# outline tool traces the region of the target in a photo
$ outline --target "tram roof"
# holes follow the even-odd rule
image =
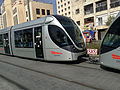
[[[12,30],[23,28],[28,27],[32,26],[31,27],[36,25],[40,25],[41,24],[42,25],[46,23],[51,21],[52,19],[53,21],[52,15],[50,15],[45,17],[44,17],[34,20],[23,23],[15,25],[15,27],[14,25],[12,29],[14,29]]]
[[[44,17],[34,20],[26,22],[19,24],[9,27],[5,28],[0,30],[0,32],[2,32],[9,31],[12,27],[12,30],[15,30],[23,28],[32,27],[36,26],[37,25],[43,25],[48,23],[54,20],[54,18],[52,17],[58,16],[60,15],[49,15],[45,17]]]
[[[12,28],[10,27],[6,27],[8,28],[0,29],[1,34],[3,32],[7,32]]]

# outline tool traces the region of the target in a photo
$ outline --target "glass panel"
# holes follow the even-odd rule
[[[23,31],[17,31],[14,33],[15,37],[15,47],[18,48],[23,48],[23,33],[22,35]]]
[[[45,15],[45,9],[42,9],[42,15]]]
[[[103,45],[113,47],[117,48],[116,47],[120,46],[120,30],[119,32],[120,28],[120,24],[119,26],[120,22],[120,16],[112,25],[106,35],[103,42]]]
[[[50,36],[54,43],[61,47],[65,46],[70,45],[72,44],[67,36],[62,29],[57,26],[53,25],[49,25],[48,28]]]
[[[83,48],[84,44],[83,46],[84,42],[84,41],[80,30],[76,24],[75,24],[73,20],[65,17],[59,16],[55,16],[65,29],[72,39],[76,45],[77,46],[80,48]]]
[[[47,15],[50,15],[50,10],[47,10]]]
[[[44,57],[43,50],[42,37],[42,27],[36,27],[35,30],[35,35],[34,33],[35,37],[35,45],[36,57],[39,58],[43,58]]]
[[[26,29],[28,30],[24,30],[23,33],[23,40],[24,48],[33,48],[33,36],[32,29]]]
[[[15,47],[18,48],[33,48],[33,34],[32,29],[25,29],[27,30],[15,31],[14,35],[15,37]]]
[[[4,33],[4,46],[7,47],[9,46],[8,34],[7,32],[5,35]]]
[[[3,47],[3,38],[1,34],[0,37],[0,47]]]
[[[36,9],[36,14],[40,15],[40,9]]]
[[[4,49],[6,54],[10,54],[9,44],[8,33],[7,33],[5,34],[4,35]]]

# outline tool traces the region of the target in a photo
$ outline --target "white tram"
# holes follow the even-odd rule
[[[120,12],[116,17],[115,19],[112,23],[108,29],[108,30],[102,42],[100,50],[100,59],[101,65],[117,69],[120,69]]]
[[[17,56],[29,58],[51,61],[70,61],[77,60],[79,56],[80,57],[86,54],[86,51],[85,44],[82,32],[79,27],[73,20],[63,16],[54,15],[50,15],[43,18],[38,19],[28,22],[16,25],[15,26],[0,30],[0,53]]]

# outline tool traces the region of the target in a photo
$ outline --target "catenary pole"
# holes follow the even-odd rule
[[[29,21],[31,21],[30,9],[30,7],[29,2],[31,1],[27,0],[27,5],[28,13]]]

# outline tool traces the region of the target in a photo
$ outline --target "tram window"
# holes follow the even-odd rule
[[[15,47],[20,48],[33,48],[33,36],[32,29],[28,29],[26,30],[16,31],[15,34]]]
[[[21,33],[23,33],[22,29],[21,31],[17,31],[14,33],[15,37],[14,36],[15,40],[15,47],[19,48],[23,48],[23,34]]]
[[[3,35],[4,37],[4,47],[9,47],[9,42],[8,37],[8,33],[7,33]]]
[[[33,46],[33,36],[32,29],[27,29],[29,30],[24,30],[23,33],[23,40],[24,48],[32,48]]]
[[[120,22],[120,18],[118,18],[112,25],[106,35],[103,42],[103,45],[113,47],[115,48],[120,46],[120,30],[119,32],[120,28],[119,24]]]
[[[0,37],[0,47],[3,47],[3,39],[1,34]]]
[[[80,30],[73,20],[65,17],[59,16],[55,16],[57,19],[61,24],[67,32],[76,45],[77,46],[80,48],[83,48],[84,46],[84,41]]]
[[[60,27],[54,25],[50,25],[48,26],[49,34],[54,43],[61,47],[73,44],[71,42],[65,33]]]

